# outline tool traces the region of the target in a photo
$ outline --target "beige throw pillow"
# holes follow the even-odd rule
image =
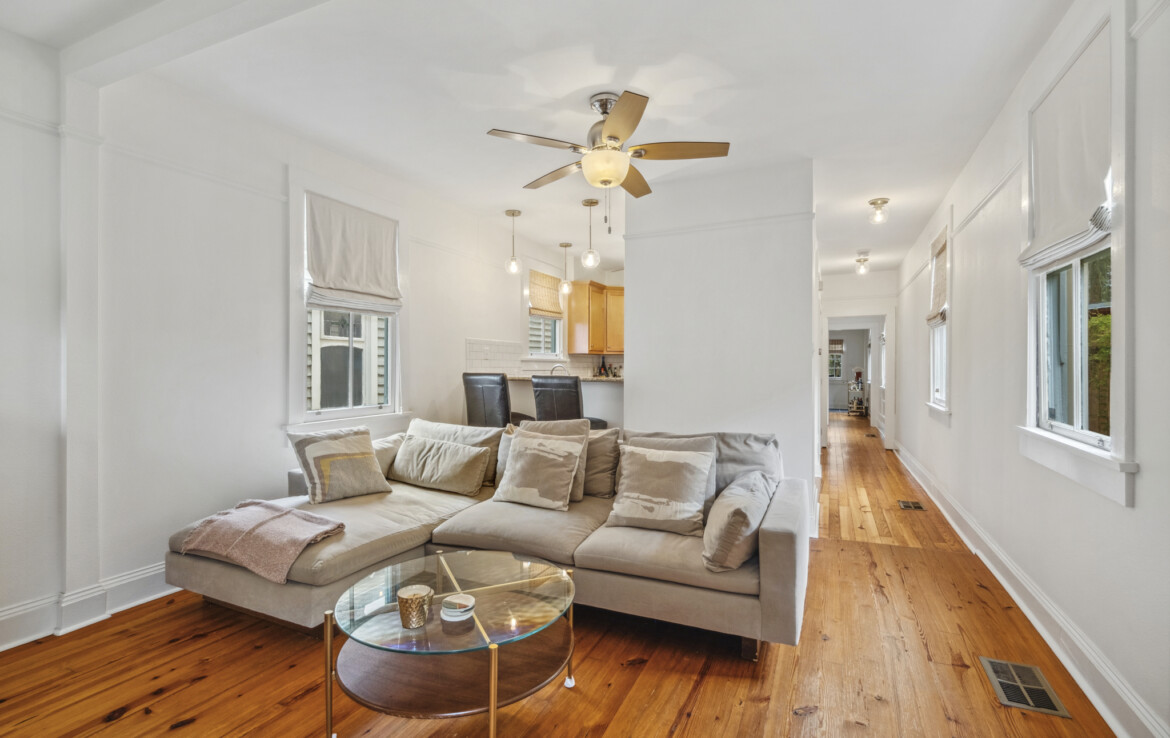
[[[423,487],[472,496],[476,495],[482,486],[491,451],[486,448],[415,436],[406,436],[395,456],[390,469],[390,478]]]
[[[287,433],[307,483],[311,504],[392,490],[379,466],[371,440],[369,430],[363,427],[311,433]]]
[[[385,477],[389,477],[390,468],[394,459],[406,436],[406,432],[400,432],[387,437],[380,438],[373,441],[373,446],[378,463]]]
[[[655,449],[623,445],[619,447],[621,476],[618,481],[616,499],[605,525],[647,528],[700,537],[703,533],[703,503],[709,472],[714,456],[714,451],[688,451]]]
[[[619,459],[618,444],[620,428],[590,431],[586,460],[584,490],[585,495],[607,498],[615,494],[617,468]]]
[[[669,450],[710,452],[712,456],[712,463],[708,473],[704,491],[704,500],[703,513],[705,517],[717,494],[716,475],[717,439],[713,436],[673,437],[650,437],[640,436],[630,438],[626,441],[626,445],[640,448]],[[616,483],[620,485],[623,470],[620,463],[616,473]]]
[[[767,511],[776,487],[776,481],[759,470],[739,476],[722,491],[711,507],[704,533],[704,550],[702,556],[706,569],[715,572],[726,572],[737,568],[757,553],[759,528]]]
[[[581,449],[586,445],[587,436],[558,436],[535,433],[520,429],[513,436],[507,464],[493,499],[555,510],[568,510],[575,472],[580,462]]]
[[[522,421],[519,429],[540,434],[558,436],[588,436],[590,428],[588,419],[576,419],[572,420],[544,421]],[[581,447],[579,464],[574,475],[570,501],[575,502],[581,501],[584,497],[587,471],[587,461],[588,443]]]
[[[407,429],[407,435],[451,442],[466,445],[488,448],[491,453],[483,483],[489,486],[493,485],[497,479],[496,466],[496,455],[504,428],[475,427],[435,422],[414,418]]]

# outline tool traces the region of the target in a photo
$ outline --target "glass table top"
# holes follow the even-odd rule
[[[521,639],[543,629],[561,617],[573,601],[574,585],[566,570],[543,560],[507,552],[485,551],[459,551],[432,555],[392,565],[368,575],[340,596],[334,611],[337,625],[350,637],[366,645],[384,650],[428,654],[456,653],[486,648],[491,643],[502,644]],[[422,584],[435,591],[425,626],[411,629],[403,627],[398,610],[397,591],[404,587]],[[460,593],[474,596],[475,602],[471,617],[454,622],[440,617],[444,599]]]

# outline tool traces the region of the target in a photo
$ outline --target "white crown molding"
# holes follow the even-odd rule
[[[1129,34],[1132,39],[1137,40],[1148,30],[1170,5],[1170,0],[1158,0],[1145,14],[1133,24],[1129,30]]]
[[[0,119],[6,120],[12,123],[37,131],[55,136],[59,136],[58,124],[51,121],[34,117],[6,107],[0,106]]]
[[[795,222],[812,221],[816,217],[813,211],[794,213],[698,224],[687,226],[649,231],[625,235],[626,241],[674,235],[680,235],[704,232],[719,231],[768,224],[777,224]]]
[[[1104,654],[1080,628],[998,544],[967,511],[945,492],[939,482],[924,465],[901,445],[897,444],[897,453],[907,470],[920,484],[970,550],[982,560],[1012,597],[1112,729],[1120,735],[1135,735],[1134,728],[1140,725],[1153,737],[1170,738],[1170,727],[1133,688]]]
[[[172,160],[161,157],[115,142],[105,141],[104,150],[178,172],[203,179],[263,198],[283,203],[288,201],[287,194],[264,189],[200,169]]]

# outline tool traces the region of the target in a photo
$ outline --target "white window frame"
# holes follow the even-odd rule
[[[326,430],[353,425],[356,420],[370,429],[375,438],[402,429],[410,414],[403,409],[402,346],[404,342],[403,315],[409,310],[406,306],[388,316],[387,357],[388,396],[385,404],[315,410],[308,408],[306,403],[305,328],[308,308],[305,301],[306,267],[306,195],[311,192],[372,212],[397,222],[397,230],[400,279],[407,271],[403,246],[405,242],[403,220],[397,208],[371,195],[309,172],[290,167],[288,173],[289,315],[288,416],[287,430],[300,432]],[[407,291],[403,278],[404,304]]]
[[[1111,221],[1108,236],[1111,241],[1112,267],[1110,422],[1111,449],[1103,449],[1048,430],[1036,424],[1041,400],[1037,379],[1042,366],[1038,348],[1042,294],[1033,273],[1088,248],[1103,237],[1092,228],[1053,244],[1034,243],[1032,198],[1026,196],[1022,213],[1024,230],[1028,239],[1019,262],[1029,272],[1028,319],[1028,393],[1023,425],[1019,426],[1019,452],[1025,457],[1122,506],[1133,507],[1135,477],[1140,468],[1133,451],[1135,397],[1134,393],[1133,330],[1134,301],[1132,290],[1134,271],[1127,193],[1134,191],[1132,114],[1133,44],[1125,14],[1113,19],[1108,13],[1086,32],[1082,42],[1030,108],[1024,124],[1029,149],[1024,170],[1024,192],[1032,193],[1034,135],[1033,114],[1100,32],[1110,33],[1111,78]]]
[[[941,316],[928,322],[927,346],[928,368],[928,390],[926,404],[932,416],[950,425],[949,390],[950,374],[949,370],[951,342],[950,330],[953,281],[954,248],[953,229],[948,224],[931,244],[931,255],[928,263],[931,275],[930,298],[933,303],[934,283],[937,277],[936,266],[940,241],[945,248],[946,270],[946,300],[942,308]],[[953,216],[952,211],[948,216],[948,223]]]
[[[929,404],[941,410],[947,410],[949,373],[948,359],[948,323],[945,319],[929,324],[930,380],[930,395]]]
[[[827,378],[830,380],[844,380],[843,367],[843,362],[844,352],[829,352],[827,365],[828,367]],[[838,357],[837,367],[838,371],[837,375],[832,374],[833,362],[834,355]]]

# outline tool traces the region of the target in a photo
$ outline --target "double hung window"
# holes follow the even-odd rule
[[[529,354],[536,357],[547,356],[558,356],[562,353],[564,312],[560,300],[560,278],[535,270],[530,270],[528,294],[529,299],[528,342]]]
[[[940,409],[947,408],[948,388],[948,323],[947,319],[948,307],[948,250],[947,234],[945,229],[932,244],[931,269],[931,307],[927,319],[929,331],[930,390],[928,403]]]

